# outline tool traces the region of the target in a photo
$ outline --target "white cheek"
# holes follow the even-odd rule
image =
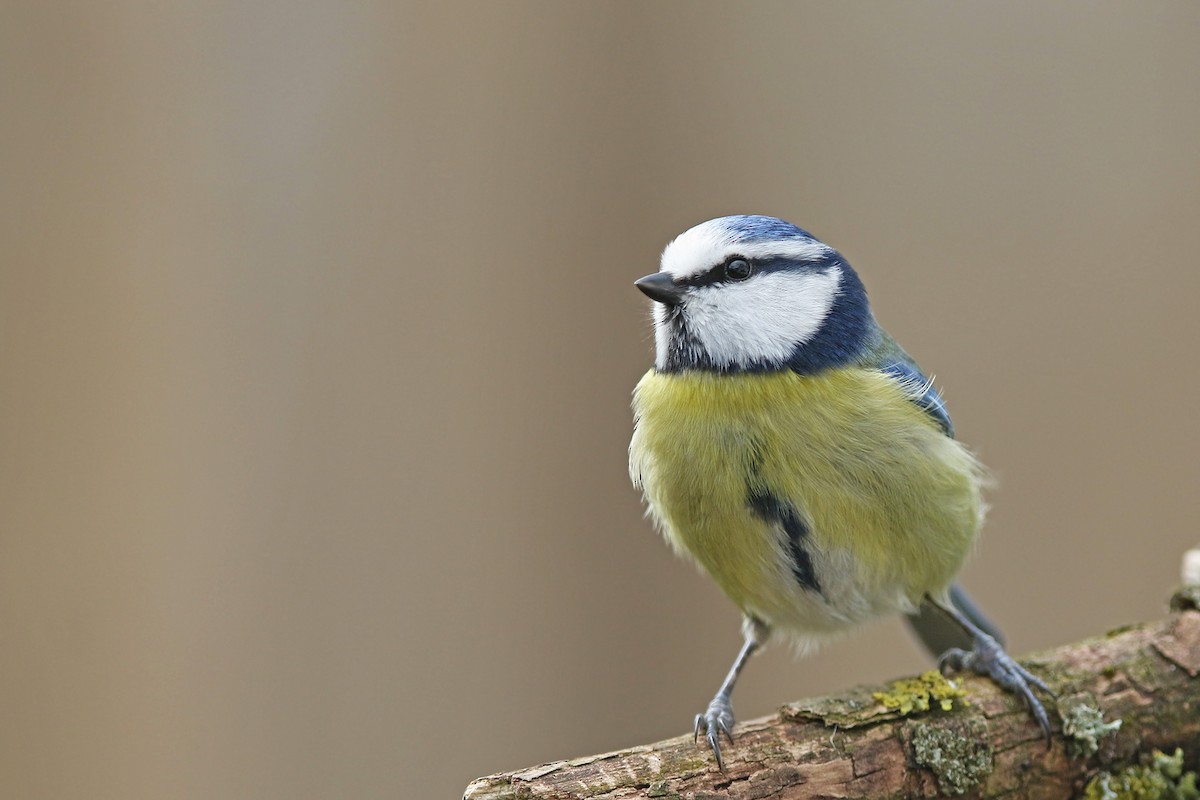
[[[694,291],[687,301],[685,310],[690,328],[714,364],[721,366],[762,362],[782,362],[790,356],[795,347],[812,339],[820,329],[832,308],[839,290],[841,271],[835,267],[822,272],[781,272],[759,275],[743,283],[706,287]]]

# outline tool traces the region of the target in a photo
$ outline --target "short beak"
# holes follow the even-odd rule
[[[633,284],[652,300],[670,306],[678,305],[684,297],[685,288],[676,284],[670,273],[664,272],[659,272],[640,278]]]

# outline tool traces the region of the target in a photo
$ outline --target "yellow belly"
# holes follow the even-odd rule
[[[721,375],[699,372],[645,375],[634,392],[635,432],[630,448],[630,469],[665,537],[709,573],[740,608],[774,626],[800,633],[831,632],[889,611],[908,610],[925,594],[942,592],[952,580],[976,538],[982,519],[981,470],[969,451],[943,433],[893,379],[875,370],[840,368],[813,377],[787,373]],[[753,512],[747,496],[764,490],[783,500],[804,519],[808,532],[803,544],[811,559],[819,592],[796,581],[786,536],[780,525]]]

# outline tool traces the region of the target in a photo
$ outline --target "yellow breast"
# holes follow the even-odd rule
[[[630,451],[630,469],[664,535],[679,550],[694,558],[745,612],[786,628],[832,630],[918,601],[927,592],[940,592],[950,583],[976,537],[983,515],[980,466],[966,449],[943,433],[895,380],[876,370],[834,369],[813,377],[789,373],[722,375],[701,372],[647,373],[634,392],[635,432]],[[753,510],[749,498],[768,491],[802,516],[807,531],[803,544],[815,570],[819,593],[798,584],[785,531]]]

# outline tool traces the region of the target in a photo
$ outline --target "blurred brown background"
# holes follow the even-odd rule
[[[632,287],[672,236],[705,218],[742,211],[786,216],[842,250],[869,283],[880,319],[940,379],[959,430],[999,475],[990,527],[965,580],[1023,653],[1159,614],[1184,548],[1196,540],[1197,222],[1200,217],[1200,4],[1175,3],[323,3],[8,3],[0,21],[0,365],[0,796],[28,798],[454,798],[476,775],[683,734],[711,694],[739,644],[737,614],[712,585],[674,558],[649,528],[625,474],[629,391],[652,357],[646,303]],[[780,647],[753,663],[736,699],[742,719],[767,714],[784,701],[925,668],[928,662],[893,620],[798,664]]]

